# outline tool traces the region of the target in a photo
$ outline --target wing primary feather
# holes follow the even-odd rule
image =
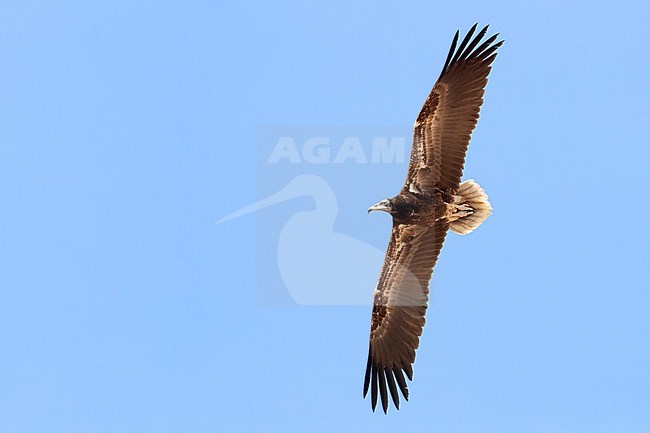
[[[386,369],[385,374],[387,381],[388,386],[391,396],[393,402],[397,410],[399,410],[399,396],[397,388],[395,382],[392,369]]]
[[[406,401],[408,401],[409,397],[409,392],[407,384],[402,371],[399,367],[395,367],[393,370],[394,375],[397,382],[400,388],[400,390]]]
[[[490,25],[486,25],[477,35],[467,47],[464,51],[460,56],[460,60],[463,60],[467,58],[467,57],[481,40],[485,35]]]
[[[487,57],[491,55],[493,53],[502,45],[504,41],[503,40],[498,43],[494,45],[487,49],[477,57],[477,59],[486,62]]]
[[[410,363],[406,363],[403,368],[409,380],[412,381],[413,379],[413,373],[412,366]]]
[[[489,38],[485,41],[476,49],[475,48],[474,52],[466,59],[470,61],[476,58],[480,55],[481,55],[484,50],[489,47],[490,44],[498,37],[498,33]]]
[[[464,50],[466,46],[477,27],[478,23],[475,23],[464,38],[454,56],[451,63],[453,64],[454,63],[459,59],[460,55]]]
[[[371,366],[372,360],[371,353],[371,349],[369,348],[368,358],[366,370],[365,375],[363,393],[363,397],[365,398],[367,394],[369,388],[370,382]]]
[[[377,403],[377,387],[378,383],[377,370],[376,366],[373,362],[372,364],[372,368],[371,375],[372,373],[371,394],[371,401],[373,413],[375,411]]]
[[[459,30],[457,30],[455,34],[444,66],[442,70],[441,75],[442,76],[447,69],[450,63],[451,59],[456,47],[459,37]]]
[[[380,364],[378,367],[378,378],[380,394],[381,401],[383,410],[386,415],[388,408],[388,398],[387,393],[386,382],[385,369]]]
[[[488,64],[488,65],[492,63],[496,57],[497,55],[497,53],[495,53],[491,55],[491,56],[484,60],[484,63]]]

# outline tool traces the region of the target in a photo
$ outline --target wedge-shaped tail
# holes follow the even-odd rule
[[[470,179],[460,184],[454,203],[456,211],[450,223],[450,229],[456,233],[463,235],[467,234],[473,231],[477,228],[490,216],[492,209],[487,195],[477,182]]]

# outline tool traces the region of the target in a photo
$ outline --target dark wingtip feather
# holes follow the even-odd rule
[[[396,366],[393,370],[394,375],[397,382],[400,388],[400,390],[406,401],[408,401],[409,397],[409,392],[407,384],[403,374],[403,370]]]
[[[371,367],[372,360],[371,359],[371,350],[369,347],[368,359],[367,364],[364,381],[363,393],[363,397],[365,398],[367,394],[369,387],[370,383]]]
[[[494,53],[494,57],[496,55],[495,51],[502,45],[504,41],[502,39],[501,41],[493,45],[486,49],[478,55],[475,58],[481,61],[486,62],[489,57]],[[489,64],[494,59],[492,58],[493,59],[488,62]]]
[[[477,27],[478,23],[475,23],[470,29],[466,35],[463,39],[454,56],[452,60],[452,64],[453,63],[457,62],[461,54],[464,50],[468,43],[471,37],[475,31]]]
[[[485,41],[477,48],[471,53],[467,59],[467,60],[471,61],[479,57],[485,50],[489,48],[490,44],[498,37],[498,33],[485,40]]]
[[[374,363],[372,365],[372,369],[371,376],[372,374],[371,391],[371,401],[373,413],[375,411],[377,403],[377,394],[378,376],[376,367]]]
[[[441,75],[446,71],[451,61],[452,56],[455,50],[459,37],[459,30],[457,30],[452,41],[449,52],[442,70]]]
[[[412,367],[410,363],[406,363],[404,366],[404,371],[406,374],[409,380],[412,381],[413,379],[413,372]]]
[[[387,381],[388,386],[391,396],[393,402],[397,410],[399,410],[399,396],[395,381],[393,374],[393,369],[386,369],[385,374]]]
[[[386,384],[386,380],[385,371],[383,367],[380,364],[378,367],[378,378],[380,394],[381,401],[383,410],[386,415],[388,408],[388,400]]]
[[[464,60],[467,58],[467,57],[486,34],[489,27],[489,25],[486,25],[474,38],[472,41],[463,52],[464,53],[460,54],[459,59]]]

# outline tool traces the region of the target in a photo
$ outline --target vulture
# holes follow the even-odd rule
[[[392,217],[393,225],[385,258],[374,293],[371,321],[369,348],[363,391],[364,399],[370,390],[372,410],[376,408],[379,398],[385,414],[389,405],[389,395],[395,407],[399,410],[400,394],[408,401],[409,393],[406,379],[412,382],[415,354],[424,325],[429,291],[429,282],[448,230],[464,235],[474,231],[491,213],[492,209],[486,194],[479,184],[472,180],[461,181],[466,153],[472,132],[476,126],[491,65],[503,40],[496,42],[498,33],[484,40],[488,27],[484,27],[474,36],[477,27],[476,23],[458,45],[460,32],[456,32],[441,73],[415,121],[411,154],[406,180],[398,195],[381,201],[369,208],[368,212],[376,210],[388,212]]]

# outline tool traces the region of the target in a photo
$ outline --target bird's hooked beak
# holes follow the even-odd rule
[[[368,209],[368,213],[375,210],[380,211],[390,212],[391,208],[390,203],[388,199],[385,199],[372,206]]]

